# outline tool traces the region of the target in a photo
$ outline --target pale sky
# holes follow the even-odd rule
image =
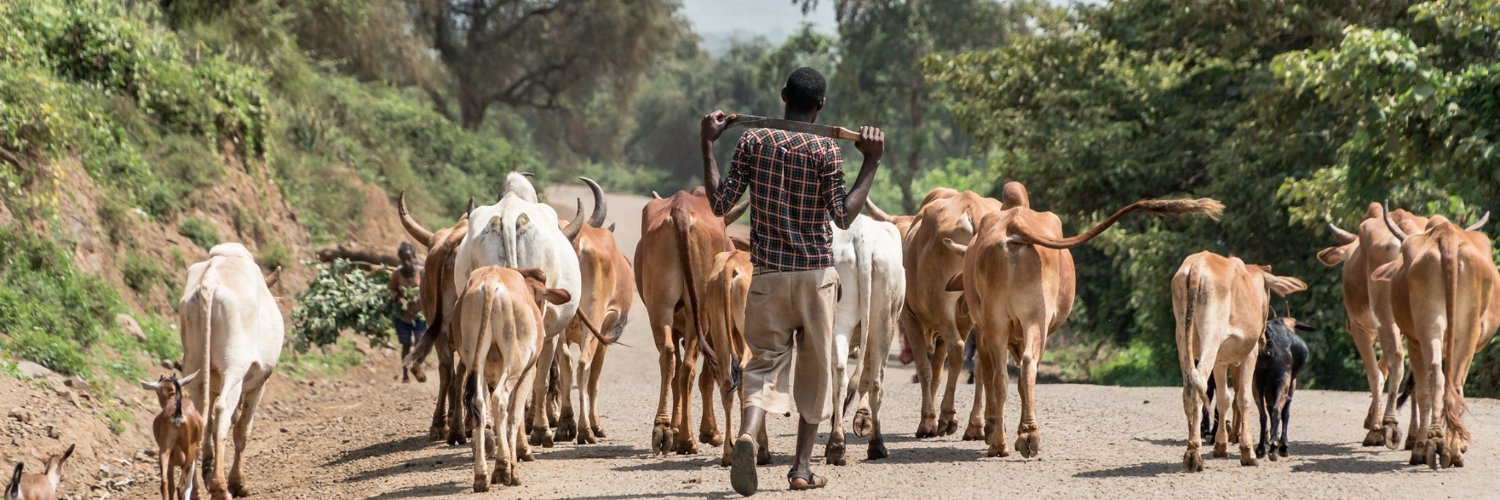
[[[837,30],[833,5],[835,0],[821,0],[816,10],[809,15],[804,16],[800,7],[789,0],[683,0],[683,13],[711,49],[733,38],[750,38],[761,35],[774,44],[778,44],[797,31],[803,23],[812,23],[816,30],[833,35]]]

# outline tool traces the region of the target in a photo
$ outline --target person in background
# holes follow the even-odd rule
[[[414,245],[408,242],[401,242],[397,254],[400,264],[390,279],[389,287],[395,306],[396,313],[393,320],[401,348],[402,360],[408,355],[411,347],[426,329],[425,321],[420,314],[422,307],[419,290],[422,265],[418,262]],[[402,383],[408,383],[410,374],[403,364],[401,379]]]

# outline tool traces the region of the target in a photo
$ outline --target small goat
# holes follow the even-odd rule
[[[23,474],[23,464],[18,463],[14,470],[11,482],[5,491],[5,500],[48,500],[57,498],[57,490],[61,480],[62,465],[72,454],[76,445],[71,445],[61,454],[48,456],[43,474]]]
[[[182,387],[192,381],[200,372],[195,372],[179,380],[175,375],[160,377],[157,382],[141,382],[141,387],[157,395],[161,409],[153,421],[153,433],[158,447],[161,481],[161,495],[164,500],[192,498],[192,478],[197,475],[196,460],[199,446],[203,439],[205,419],[186,396]],[[174,472],[178,469],[182,471],[182,484],[176,482]]]

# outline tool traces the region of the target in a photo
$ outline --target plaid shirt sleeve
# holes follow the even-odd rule
[[[711,208],[715,215],[722,216],[731,209],[743,194],[748,186],[747,178],[750,174],[747,156],[746,145],[749,134],[743,134],[734,152],[728,173],[721,180],[715,191]]]
[[[824,163],[821,168],[820,174],[821,182],[820,191],[826,203],[829,218],[842,228],[847,212],[845,201],[846,194],[845,177],[842,168],[842,157],[836,145],[825,151]]]

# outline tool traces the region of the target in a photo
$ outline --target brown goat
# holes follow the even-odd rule
[[[72,455],[76,445],[70,445],[68,449],[60,454],[49,456],[45,463],[44,473],[38,474],[23,474],[23,464],[18,463],[14,471],[11,482],[5,491],[5,500],[48,500],[56,498],[58,487],[61,481],[61,472],[63,463]]]
[[[157,395],[161,409],[153,421],[152,430],[158,447],[161,481],[161,493],[163,500],[192,498],[192,479],[197,473],[195,460],[203,437],[205,421],[203,416],[186,397],[183,386],[200,374],[196,372],[178,380],[177,375],[163,376],[156,382],[141,381],[141,387]],[[180,484],[176,481],[174,471],[178,469],[182,470],[182,480]]]

